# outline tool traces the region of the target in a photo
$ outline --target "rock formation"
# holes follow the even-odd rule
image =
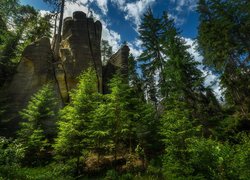
[[[102,90],[102,67],[100,46],[102,29],[102,24],[98,21],[94,22],[93,18],[87,18],[85,13],[77,11],[73,13],[73,18],[69,17],[64,20],[64,25],[61,46],[60,53],[61,51],[61,59],[62,63],[65,73],[66,79],[66,83],[68,91],[75,87],[76,83],[76,77],[78,77],[81,72],[89,68],[89,67],[93,67],[96,71],[100,93]],[[67,99],[66,94],[62,94],[65,101]],[[60,83],[66,84],[58,79],[61,88],[62,84]]]
[[[110,60],[108,61],[106,66],[104,66],[103,71],[103,92],[105,93],[109,93],[107,85],[112,78],[114,74],[119,73],[124,76],[127,76],[128,74],[128,65],[129,47],[126,45],[124,45],[118,52],[111,56]]]
[[[27,46],[22,54],[21,60],[17,68],[17,71],[10,83],[5,85],[4,90],[5,98],[7,98],[9,106],[8,111],[8,121],[6,122],[6,126],[11,128],[12,131],[16,130],[18,126],[17,127],[19,120],[19,116],[18,112],[26,106],[31,96],[41,88],[45,84],[49,82],[54,83],[56,89],[55,81],[52,63],[53,58],[53,54],[52,52],[49,38],[43,38]]]
[[[53,59],[53,54],[51,49],[50,40],[47,38],[42,38],[42,39],[26,47],[22,55],[22,58],[17,68],[17,72],[14,76],[12,81],[9,87],[9,95],[16,101],[20,103],[27,101],[31,95],[41,88],[41,86],[50,81],[54,80],[52,61]]]
[[[10,123],[4,127],[9,127],[13,126],[12,131],[16,130],[19,121],[18,112],[26,106],[28,101],[32,95],[36,92],[45,84],[49,82],[54,83],[54,88],[62,102],[62,104],[69,102],[69,91],[76,86],[79,74],[90,67],[95,69],[98,82],[99,92],[108,93],[107,84],[115,73],[118,71],[126,75],[128,70],[128,61],[129,49],[127,46],[123,46],[119,51],[112,56],[105,67],[102,66],[101,57],[101,50],[100,46],[102,30],[102,24],[98,21],[94,22],[93,18],[88,18],[85,13],[77,11],[73,13],[73,18],[69,17],[64,19],[64,25],[61,44],[60,45],[60,60],[55,62],[54,60],[49,38],[45,37],[33,43],[25,48],[19,66],[18,64],[17,72],[10,83],[5,85],[5,93],[13,103],[8,114],[10,114]]]

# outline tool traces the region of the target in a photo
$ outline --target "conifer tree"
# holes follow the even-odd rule
[[[135,59],[135,58],[131,53],[128,58],[128,79],[130,87],[134,90],[132,91],[138,96],[136,97],[140,97],[141,100],[145,100],[144,96],[143,85],[143,81],[142,79],[137,72],[139,68]]]
[[[250,15],[249,11],[250,5],[249,1],[245,0],[239,1],[230,0],[226,1],[220,0],[200,0],[198,4],[198,11],[200,14],[200,20],[198,37],[199,51],[204,56],[203,63],[218,73],[220,77],[220,81],[223,88],[227,106],[231,115],[233,113],[237,120],[235,121],[240,121],[237,126],[241,129],[245,129],[244,124],[249,121],[249,104],[250,100],[249,87],[248,85],[250,81],[249,67],[250,53],[250,38],[249,33],[250,27],[249,23]]]
[[[79,82],[76,88],[72,91],[70,95],[71,101],[68,105],[61,110],[60,115],[60,121],[58,122],[59,128],[58,136],[55,140],[54,146],[56,154],[56,158],[63,161],[71,161],[75,162],[76,166],[77,174],[80,169],[80,160],[82,156],[83,158],[91,148],[93,139],[91,139],[93,134],[90,129],[92,122],[93,112],[97,107],[99,100],[97,81],[94,70],[93,69],[89,69],[79,77]]]
[[[161,104],[166,103],[166,105],[174,103],[176,100],[187,104],[187,108],[192,111],[192,115],[193,119],[197,119],[199,124],[203,124],[206,129],[208,125],[209,118],[205,117],[203,113],[206,107],[210,102],[206,96],[206,89],[204,86],[204,78],[201,71],[198,68],[199,63],[195,61],[193,56],[188,51],[189,46],[187,46],[185,40],[181,38],[179,30],[175,27],[174,20],[170,19],[167,12],[163,12],[162,18],[154,18],[152,12],[148,11],[144,17],[149,17],[143,19],[140,32],[144,47],[147,47],[141,57],[147,57],[145,63],[141,65],[145,70],[154,69],[152,70],[160,69],[159,74],[160,79],[164,79],[164,82],[160,80],[157,86],[161,93],[160,99],[162,100]],[[154,57],[151,55],[157,55],[157,53],[161,55],[160,61],[156,61],[158,58],[154,58],[155,61],[150,61],[149,57]],[[156,78],[148,76],[147,83],[155,84]],[[150,91],[156,91],[156,88],[151,88]],[[152,35],[150,29],[157,35]],[[156,53],[157,46],[160,51]],[[152,26],[153,22],[156,25]],[[145,71],[143,71],[144,75],[145,77]],[[155,39],[151,37],[157,37]],[[151,50],[153,54],[150,54]],[[145,56],[146,53],[149,56]],[[151,49],[147,48],[151,47]]]
[[[140,147],[144,154],[143,153],[143,158],[144,166],[152,159],[158,156],[162,151],[163,146],[161,141],[161,137],[159,133],[160,129],[160,124],[159,120],[156,115],[156,111],[153,105],[149,103],[146,103],[142,101],[137,99],[136,106],[137,115],[138,116],[134,117],[135,123],[137,145]]]
[[[101,47],[102,61],[104,65],[106,65],[108,60],[109,60],[112,55],[112,47],[110,45],[108,41],[104,40],[102,40],[101,43]]]
[[[139,31],[140,35],[139,37],[142,42],[142,46],[144,49],[143,53],[139,56],[139,61],[143,62],[142,68],[144,81],[146,92],[148,95],[148,99],[152,101],[156,106],[157,102],[157,97],[160,95],[157,91],[155,77],[157,72],[159,72],[160,81],[159,79],[160,84],[164,84],[165,82],[165,77],[163,76],[164,66],[165,68],[164,62],[165,64],[164,59],[162,51],[162,47],[160,43],[161,29],[160,19],[154,17],[151,9],[148,9],[148,10],[144,15],[142,19],[142,23],[140,24]]]
[[[18,132],[18,138],[21,143],[26,147],[25,156],[25,160],[27,164],[38,163],[36,164],[42,163],[42,159],[45,158],[46,151],[51,148],[51,144],[56,134],[56,121],[58,108],[58,104],[54,93],[51,85],[47,84],[32,97],[28,104],[26,108],[19,113],[24,121],[24,122],[20,123],[20,129]]]
[[[20,60],[21,55],[25,47],[30,43],[45,35],[49,37],[50,35],[50,17],[49,15],[42,17],[40,13],[32,7],[28,5],[21,5],[15,0],[11,1],[7,1],[1,4],[0,13],[1,24],[0,33],[1,31],[0,38],[0,87],[7,81],[11,78],[15,71],[15,69]]]
[[[190,139],[196,136],[201,134],[199,126],[195,126],[195,119],[192,118],[192,113],[187,104],[180,101],[176,100],[171,102],[168,106],[162,117],[160,122],[161,124],[160,134],[162,135],[163,139],[162,139],[165,146],[165,152],[163,162],[163,171],[166,177],[169,177],[173,179],[183,176],[187,175],[189,172],[188,166],[186,161],[188,157],[186,155],[187,147],[186,140]]]
[[[130,121],[132,120],[129,116],[130,112],[129,114],[128,108],[129,102],[130,89],[128,85],[121,76],[115,75],[117,76],[114,76],[109,85],[111,92],[112,93],[105,95],[107,96],[107,100],[106,104],[107,112],[106,116],[110,127],[110,133],[111,137],[110,137],[114,147],[113,151],[115,159],[117,158],[117,154],[122,141],[125,141],[130,134],[131,132],[130,126],[132,122]]]

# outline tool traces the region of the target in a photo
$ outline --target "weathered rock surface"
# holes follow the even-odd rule
[[[51,50],[50,41],[48,38],[43,38],[38,41],[26,47],[23,53],[20,63],[17,68],[17,72],[14,76],[9,88],[9,92],[11,96],[17,103],[22,102],[27,102],[30,96],[38,90],[45,84],[50,81],[54,80],[52,61],[53,59],[53,55]]]
[[[5,97],[7,97],[11,107],[9,108],[8,117],[7,127],[10,126],[12,130],[17,128],[19,118],[17,113],[24,108],[32,95],[38,91],[45,84],[49,82],[55,83],[53,68],[52,64],[53,56],[52,52],[49,38],[43,38],[39,40],[26,47],[22,55],[22,58],[17,68],[17,72],[14,76],[10,84],[5,85],[6,89],[5,90]]]
[[[100,47],[102,28],[100,21],[95,21],[91,18],[87,18],[85,13],[78,11],[73,13],[73,18],[69,17],[64,20],[64,24],[63,33],[60,52],[61,54],[61,59],[62,63],[65,73],[67,87],[68,91],[75,87],[77,83],[77,78],[82,71],[86,70],[90,67],[93,67],[96,71],[97,78],[98,78],[99,89],[100,93],[102,89],[102,71],[101,52]],[[62,80],[58,80],[59,83],[64,83],[60,81]]]
[[[125,45],[119,50],[113,55],[112,55],[110,59],[107,63],[107,65],[103,67],[103,92],[105,93],[109,93],[108,88],[108,84],[109,82],[112,78],[114,74],[119,73],[124,76],[127,76],[128,74],[128,65],[129,47],[126,45]]]
[[[10,83],[5,85],[4,92],[2,95],[6,96],[9,102],[10,108],[8,112],[10,121],[4,123],[4,129],[0,127],[0,135],[7,135],[6,131],[14,132],[18,128],[18,124],[20,120],[19,111],[26,107],[28,101],[34,93],[36,93],[45,84],[49,82],[53,84],[59,98],[65,103],[69,103],[69,91],[75,87],[78,81],[77,78],[81,73],[91,67],[93,67],[96,71],[96,75],[98,78],[99,92],[108,93],[107,83],[109,82],[115,73],[120,72],[124,75],[127,75],[128,71],[128,62],[129,48],[125,45],[116,53],[112,56],[105,67],[102,66],[101,57],[101,48],[100,46],[102,30],[102,24],[98,21],[94,22],[93,18],[87,18],[85,13],[77,11],[73,13],[73,18],[69,17],[64,20],[64,25],[62,39],[60,47],[60,60],[53,62],[53,53],[51,47],[49,38],[43,38],[26,47],[23,53],[21,61],[17,68],[17,72]],[[0,125],[5,121],[1,119]]]

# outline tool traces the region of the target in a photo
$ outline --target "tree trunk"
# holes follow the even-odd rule
[[[53,38],[54,37],[53,41],[52,50],[55,51],[56,38],[57,30],[57,21],[58,19],[59,7],[56,12],[54,26]]]
[[[80,156],[78,156],[77,158],[76,167],[77,165],[76,169],[77,177],[80,173]]]
[[[58,32],[56,37],[55,46],[54,52],[55,60],[58,61],[59,59],[59,50],[61,39],[61,33],[62,29],[63,21],[64,12],[65,0],[61,0],[60,13],[59,23]]]

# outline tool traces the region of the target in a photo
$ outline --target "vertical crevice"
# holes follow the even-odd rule
[[[94,66],[96,73],[98,84],[98,90],[101,94],[101,90],[100,79],[98,73],[97,65],[95,60],[97,59],[94,57],[94,56],[92,44],[92,39],[91,41],[90,35],[89,22],[87,17],[87,26],[88,38],[90,51]],[[95,29],[95,26],[94,27]]]

